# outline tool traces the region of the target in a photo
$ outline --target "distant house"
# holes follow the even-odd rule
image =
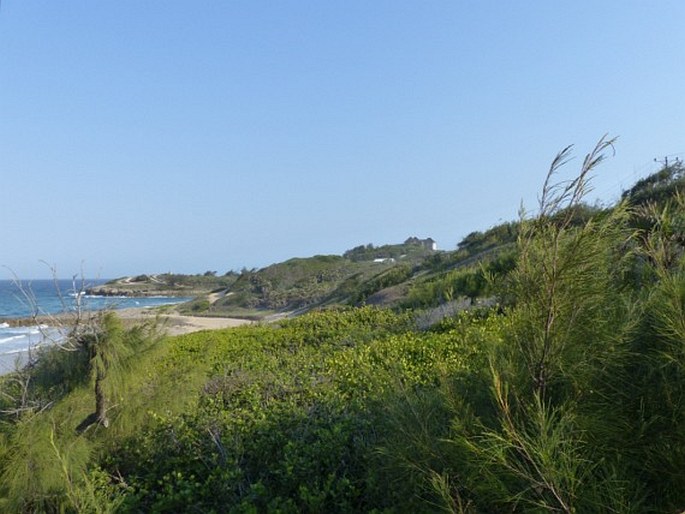
[[[437,251],[438,248],[436,240],[435,242],[432,238],[428,238],[424,240],[423,239],[422,243],[426,248],[433,251]]]
[[[436,242],[431,238],[424,239],[420,239],[416,237],[409,237],[403,244],[410,244],[423,246],[426,250],[437,251],[438,247]]]
[[[394,258],[376,258],[372,261],[375,263],[394,263],[396,262]]]

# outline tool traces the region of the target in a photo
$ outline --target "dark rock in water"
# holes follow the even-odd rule
[[[134,292],[129,290],[114,288],[95,287],[86,289],[85,293],[88,295],[103,296],[128,296],[146,296],[148,292],[146,291],[138,291]]]
[[[131,297],[129,298],[142,297],[167,296],[169,297],[192,296],[198,293],[191,289],[161,289],[141,288],[137,287],[133,288],[129,288],[114,286],[99,286],[85,289],[86,295],[109,297]]]

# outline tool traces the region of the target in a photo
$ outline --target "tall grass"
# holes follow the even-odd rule
[[[577,226],[575,213],[589,187],[589,175],[613,143],[603,139],[583,162],[579,175],[570,181],[553,182],[558,171],[569,159],[568,149],[560,153],[553,162],[542,192],[539,216],[521,222],[516,269],[498,286],[507,305],[499,343],[488,345],[490,397],[469,399],[461,389],[446,391],[442,402],[456,407],[452,415],[445,462],[432,467],[420,466],[422,452],[412,456],[441,499],[443,509],[453,512],[668,512],[685,506],[683,475],[683,360],[682,343],[685,339],[685,289],[681,270],[683,240],[673,237],[674,212],[682,213],[682,205],[652,211],[655,221],[648,236],[631,229],[635,214],[622,205]],[[646,295],[627,279],[647,261],[652,270],[651,294]],[[407,423],[403,429],[415,434],[417,429]]]

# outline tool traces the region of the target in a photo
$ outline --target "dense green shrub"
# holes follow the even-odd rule
[[[175,339],[163,367],[174,371],[189,361],[208,370],[207,378],[197,395],[197,410],[170,416],[155,412],[152,423],[113,449],[104,468],[123,476],[132,491],[125,502],[131,510],[174,511],[196,508],[206,512],[264,510],[349,512],[370,509],[402,493],[399,483],[396,491],[380,491],[371,463],[376,461],[374,451],[384,431],[381,397],[388,394],[397,379],[406,384],[435,384],[436,365],[465,368],[470,357],[455,346],[452,334],[415,334],[409,331],[412,319],[379,309],[366,308],[320,312],[282,323],[282,327],[252,327],[220,332],[193,334]]]
[[[433,307],[456,298],[465,297],[473,300],[494,295],[495,291],[492,284],[503,279],[514,267],[516,263],[516,255],[514,251],[504,250],[477,264],[458,268],[446,273],[416,281],[410,288],[403,306],[409,308],[422,308]]]

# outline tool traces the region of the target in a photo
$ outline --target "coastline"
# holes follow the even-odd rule
[[[156,318],[160,320],[162,327],[170,336],[181,335],[197,331],[228,328],[254,323],[254,321],[240,318],[220,317],[205,317],[180,314],[174,311],[168,312],[161,312],[154,307],[130,307],[126,308],[113,310],[121,319],[130,324],[140,321],[146,321],[152,318]],[[71,323],[75,319],[73,314],[66,313],[51,315],[41,315],[34,318],[27,317],[21,318],[5,318],[1,320],[13,327],[33,326],[37,324],[52,326]],[[83,311],[83,319],[87,320],[89,315],[96,314],[100,311]]]
[[[160,324],[160,328],[166,336],[177,336],[204,330],[214,330],[237,327],[242,325],[253,324],[251,320],[235,318],[205,317],[182,315],[175,312],[160,312],[157,308],[143,307],[136,307],[115,310],[116,314],[120,317],[127,326],[157,318]],[[72,314],[56,314],[58,315],[41,316],[34,319],[28,318],[2,319],[13,327],[35,326],[37,324],[52,326],[67,325],[75,319]],[[0,355],[0,375],[8,374],[15,370],[17,364],[25,363],[28,352],[23,351]],[[89,314],[98,314],[95,312],[83,312],[86,319]]]

